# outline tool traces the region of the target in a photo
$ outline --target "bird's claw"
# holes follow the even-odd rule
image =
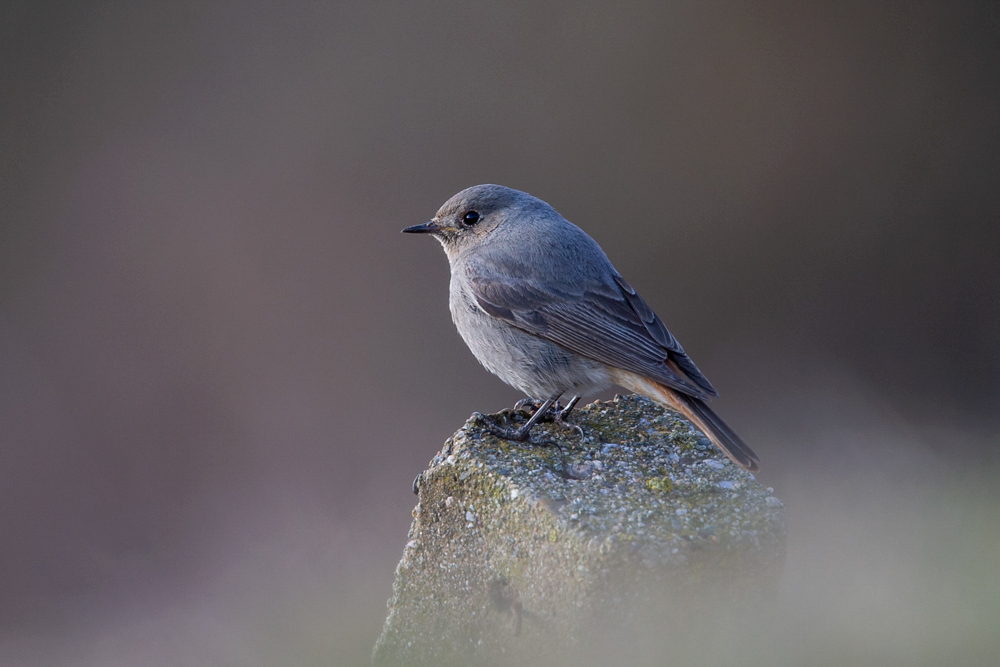
[[[537,409],[541,403],[533,398],[527,397],[517,401],[513,407],[513,411],[519,411],[524,409],[529,406],[533,409]]]

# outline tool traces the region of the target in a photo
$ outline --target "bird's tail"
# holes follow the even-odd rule
[[[759,458],[752,450],[703,400],[683,394],[657,382],[628,371],[618,370],[615,375],[615,382],[626,389],[642,395],[667,408],[680,413],[702,432],[724,453],[739,466],[751,471],[757,471],[759,467]]]

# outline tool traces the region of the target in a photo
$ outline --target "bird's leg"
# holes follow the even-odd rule
[[[569,414],[580,399],[580,395],[577,395],[572,397],[565,407],[555,413],[553,417],[553,421],[578,433],[582,439],[585,435],[582,428],[576,424],[572,424],[567,421]]]
[[[498,426],[484,416],[478,413],[475,414],[485,423],[485,430],[500,438],[514,441],[523,442],[528,440],[531,428],[542,418],[549,409],[558,399],[560,395],[558,394],[549,398],[539,407],[528,421],[522,426],[516,429],[504,428]]]
[[[548,422],[565,421],[567,417],[581,397],[576,394],[566,406],[562,406],[558,400],[552,405],[549,414],[540,419],[541,422]],[[519,411],[529,407],[537,409],[541,402],[537,399],[526,397],[516,402],[512,411]]]
[[[578,395],[572,397],[572,398],[565,407],[560,410],[558,410],[555,416],[556,420],[564,421],[580,399],[582,397]]]

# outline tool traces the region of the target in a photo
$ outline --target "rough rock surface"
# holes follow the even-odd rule
[[[568,656],[594,638],[641,626],[653,630],[698,613],[698,604],[711,600],[752,609],[776,589],[784,558],[785,532],[782,503],[744,471],[735,466],[682,418],[641,397],[629,396],[586,406],[571,414],[570,424],[548,423],[535,428],[530,443],[512,443],[485,433],[472,418],[445,445],[418,479],[419,497],[405,550],[396,572],[388,616],[372,657],[376,665],[457,665],[548,664],[553,657]],[[498,423],[522,424],[528,413],[505,411],[491,417]]]

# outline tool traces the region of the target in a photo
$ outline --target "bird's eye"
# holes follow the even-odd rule
[[[468,212],[463,216],[462,221],[464,225],[470,226],[474,225],[479,221],[481,217],[479,212],[473,210]]]

